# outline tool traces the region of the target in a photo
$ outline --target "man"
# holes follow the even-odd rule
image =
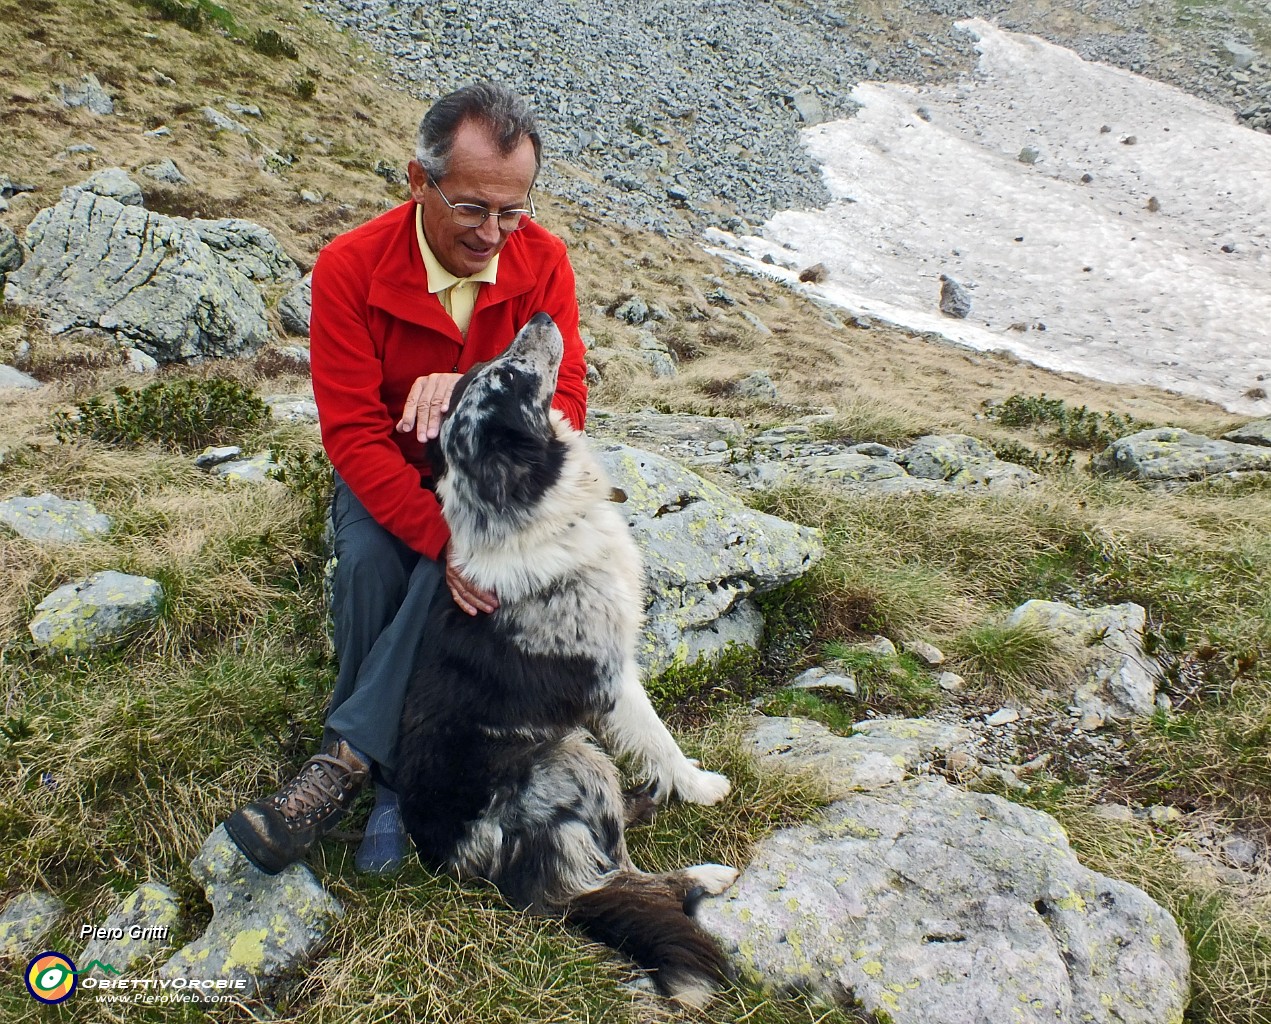
[[[324,731],[323,747],[280,792],[239,809],[226,822],[227,831],[246,856],[265,872],[275,873],[304,856],[345,812],[369,776],[377,782],[377,802],[356,860],[361,870],[388,871],[401,864],[404,836],[391,784],[402,701],[417,658],[425,663],[429,652],[417,649],[429,605],[443,579],[449,595],[467,614],[488,614],[498,607],[498,595],[476,588],[447,554],[449,534],[431,487],[423,445],[436,436],[454,384],[467,369],[502,352],[532,315],[544,310],[555,320],[566,342],[554,403],[579,430],[585,423],[586,392],[574,278],[563,243],[533,222],[530,193],[541,163],[541,140],[526,102],[502,86],[485,83],[463,88],[440,99],[420,122],[415,158],[408,166],[411,201],[336,239],[321,252],[312,277],[311,371],[324,445],[336,473],[332,512],[338,562],[333,587],[334,640],[340,665]]]

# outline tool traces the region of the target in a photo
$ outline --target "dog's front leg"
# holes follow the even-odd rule
[[[612,754],[629,754],[639,759],[653,785],[653,798],[662,800],[672,793],[689,802],[708,805],[721,802],[728,794],[732,785],[724,775],[704,770],[683,754],[674,738],[654,710],[640,682],[638,666],[632,660],[624,668],[616,690],[613,709],[601,717],[597,725],[600,738]]]

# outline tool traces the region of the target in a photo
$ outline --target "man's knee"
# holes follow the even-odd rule
[[[404,597],[415,557],[404,545],[371,519],[345,525],[335,537],[336,563],[333,584],[334,597],[337,604],[350,600],[360,604],[385,600],[399,604]]]

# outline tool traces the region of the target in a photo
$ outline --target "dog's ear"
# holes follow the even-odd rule
[[[475,475],[475,487],[481,500],[502,511],[511,507],[528,508],[534,505],[559,477],[565,454],[565,445],[554,437],[545,437],[514,431],[500,431],[497,437],[490,438],[490,447]]]

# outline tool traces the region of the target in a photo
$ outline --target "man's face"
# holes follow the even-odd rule
[[[447,172],[438,184],[450,202],[475,204],[495,213],[501,210],[528,207],[528,197],[536,172],[533,144],[527,137],[509,154],[503,156],[481,122],[469,120],[460,124],[455,134]],[[429,246],[443,267],[458,277],[466,277],[483,269],[503,247],[510,233],[499,230],[496,216],[489,217],[479,228],[465,228],[454,223],[450,210],[417,161],[412,160],[408,167],[411,196],[423,209],[423,230]]]

